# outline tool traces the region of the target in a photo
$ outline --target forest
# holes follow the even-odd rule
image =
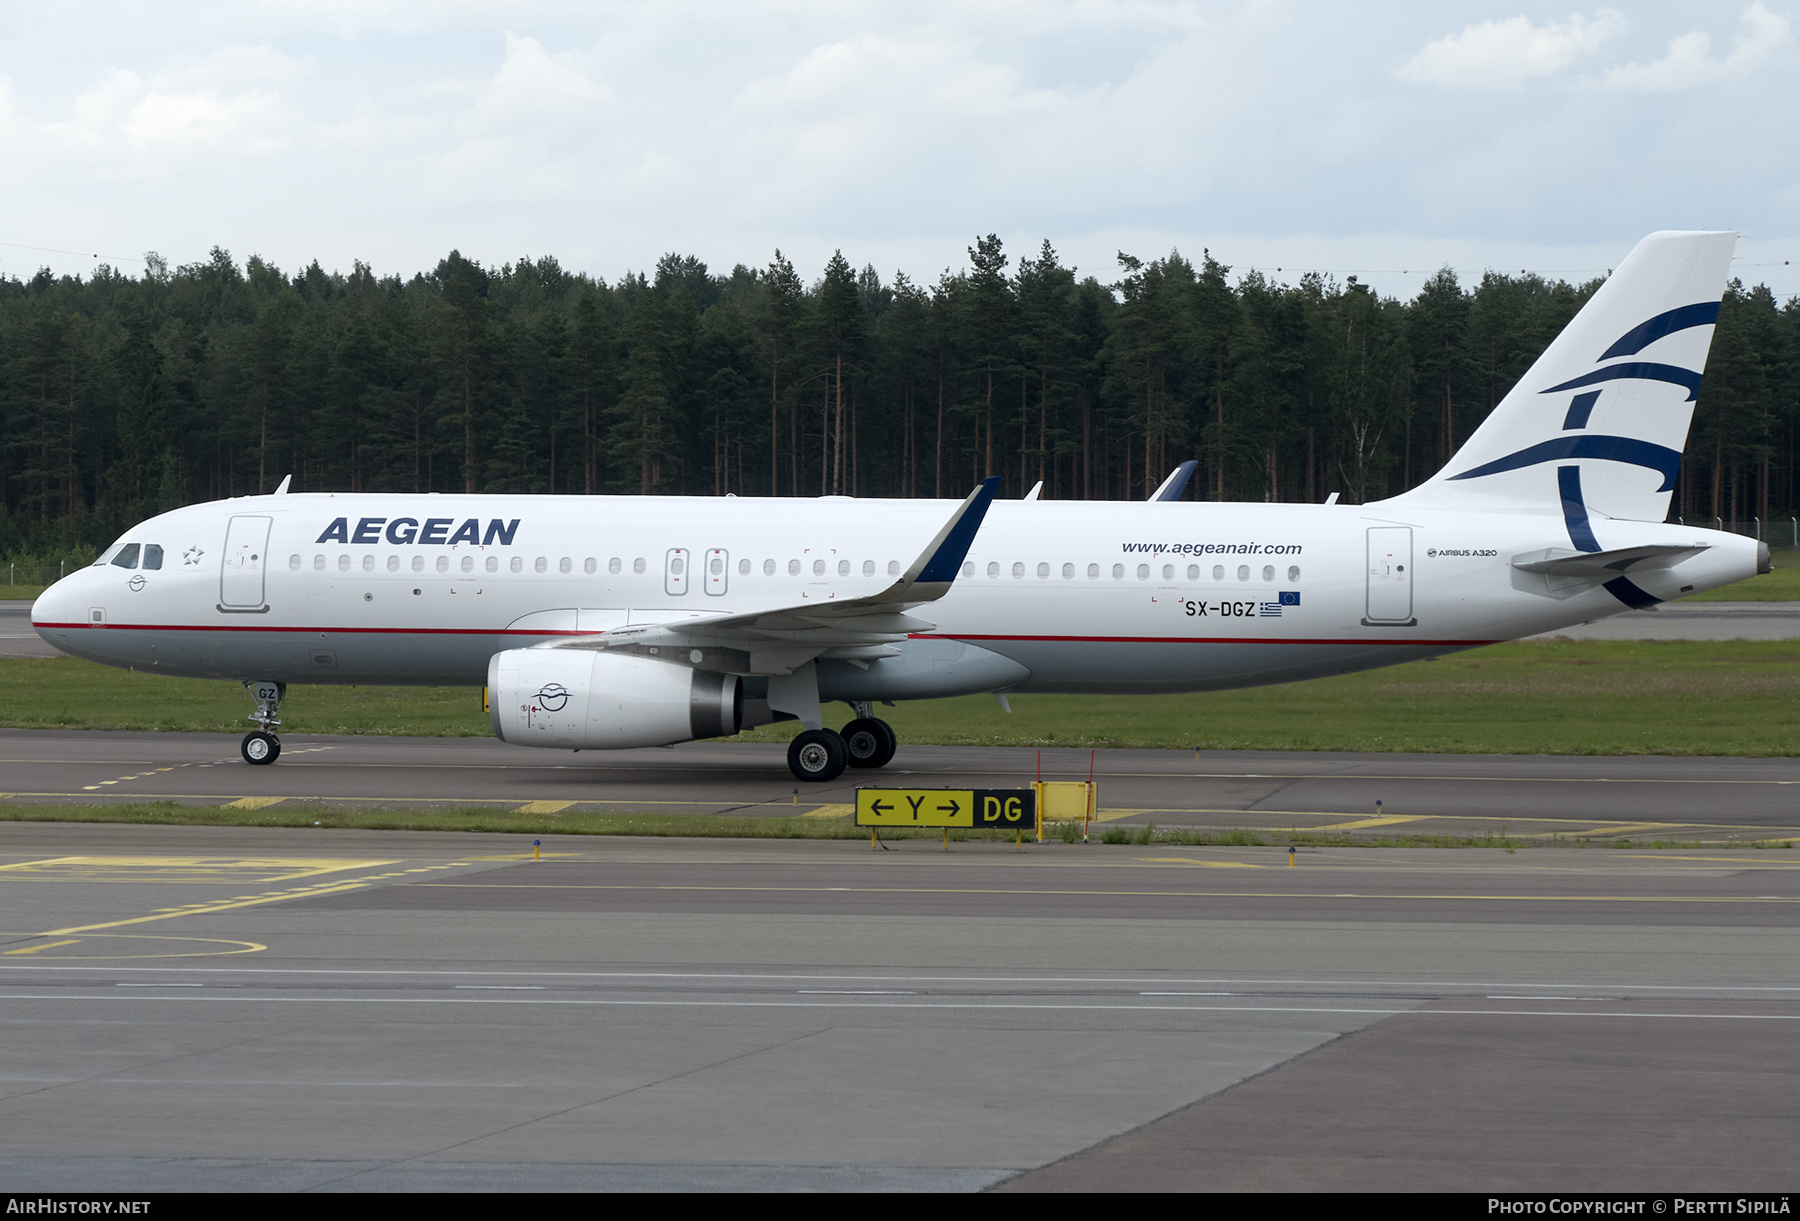
[[[1412,487],[1442,466],[1597,286],[1490,272],[1470,286],[1443,269],[1410,302],[1381,296],[1356,280],[1305,274],[1293,285],[1176,253],[1149,261],[1121,253],[1110,283],[1066,267],[1049,243],[1016,258],[988,235],[932,284],[855,268],[839,252],[811,283],[778,250],[768,265],[718,272],[676,253],[614,282],[566,271],[548,255],[487,268],[452,251],[428,273],[380,276],[359,261],[347,275],[312,265],[293,273],[216,248],[207,261],[174,268],[152,253],[138,277],[102,264],[88,277],[0,278],[0,558],[81,562],[137,520],[184,503],[269,491],[291,473],[293,490],[775,496],[961,497],[982,476],[1001,474],[1012,497],[1041,481],[1049,499],[1142,499],[1180,460],[1199,460],[1188,499],[1368,502]],[[1671,514],[1691,520],[1786,521],[1797,512],[1795,430],[1800,411],[1800,302],[1733,281],[1726,294]]]

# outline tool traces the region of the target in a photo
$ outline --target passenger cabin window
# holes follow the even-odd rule
[[[845,576],[849,575],[851,566],[849,560],[839,560],[837,567],[837,572],[839,576]]]
[[[1146,564],[1139,564],[1137,567],[1137,578],[1141,580],[1148,579],[1150,575],[1150,567]]]
[[[534,560],[534,572],[541,574],[547,572],[547,558],[539,556]]]
[[[421,554],[415,554],[412,558],[411,568],[416,573],[424,572],[425,567],[425,557]],[[515,559],[515,572],[518,561]]]
[[[585,574],[592,575],[596,573],[597,569],[597,562],[595,558],[591,557],[584,558],[583,570]],[[492,560],[490,560],[490,565],[492,564]]]
[[[1186,572],[1187,580],[1192,581],[1198,581],[1200,574],[1200,567],[1197,565],[1189,565]]]
[[[813,565],[813,572],[815,576],[821,576],[825,574],[826,568],[826,562],[822,559],[816,559]]]
[[[562,557],[559,562],[559,572],[563,574],[569,574],[572,570],[572,561],[571,557]]]
[[[390,555],[387,559],[387,570],[390,572],[399,572],[401,565],[399,555]]]
[[[1044,579],[1049,577],[1050,573],[1050,565],[1045,562],[1040,562],[1037,566],[1037,575],[1039,579]]]
[[[1087,567],[1087,575],[1089,579],[1098,579],[1100,575],[1100,566],[1096,563],[1090,563]]]
[[[1112,575],[1113,579],[1123,579],[1125,574],[1125,569],[1123,564],[1114,564],[1112,568]]]
[[[512,573],[517,574],[523,572],[523,558],[519,556],[515,556],[511,558],[509,567]],[[415,556],[415,570],[422,566],[422,562]]]
[[[799,575],[801,568],[801,562],[797,559],[790,559],[788,566],[788,572],[790,576]]]
[[[608,573],[615,575],[620,574],[622,567],[621,558],[613,557],[608,562]]]
[[[987,576],[990,578],[998,578],[1000,571],[1000,566],[998,562],[989,562],[987,566]]]
[[[126,569],[137,569],[139,560],[140,544],[133,543],[125,545],[113,559],[111,564]]]
[[[1290,581],[1298,581],[1302,572],[1298,566],[1290,566],[1287,571],[1287,579]]]
[[[633,570],[634,574],[642,575],[646,569],[646,561],[643,557],[634,558],[633,565]]]
[[[316,554],[313,563],[313,567],[315,571],[323,571],[326,566],[326,562],[325,557],[321,554]]]
[[[865,577],[874,575],[876,566],[874,560],[865,560],[861,571]]]
[[[1212,572],[1212,579],[1215,581],[1223,581],[1225,578],[1225,568],[1221,565],[1214,565]]]
[[[297,571],[301,568],[302,562],[302,557],[296,553],[290,556],[289,564],[290,570]]]
[[[341,553],[338,557],[338,569],[342,572],[348,572],[351,566],[351,561],[348,553]]]
[[[900,571],[900,565],[898,560],[890,560],[887,569],[888,575],[893,576],[899,575]]]
[[[1072,563],[1064,563],[1062,566],[1062,577],[1066,580],[1075,578],[1075,565]]]
[[[485,566],[487,573],[497,573],[499,569],[499,557],[491,555],[486,558]],[[592,564],[591,559],[588,563]]]

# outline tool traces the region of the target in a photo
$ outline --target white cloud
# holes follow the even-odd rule
[[[1602,82],[1606,87],[1628,92],[1656,92],[1673,91],[1749,73],[1792,44],[1792,30],[1788,17],[1768,11],[1759,0],[1748,7],[1739,19],[1741,29],[1730,54],[1722,59],[1710,59],[1710,37],[1704,30],[1687,33],[1672,39],[1665,56],[1649,63],[1620,65],[1603,73]]]
[[[1461,32],[1431,41],[1395,73],[1403,81],[1460,88],[1489,89],[1519,89],[1532,79],[1555,75],[1573,66],[1626,28],[1626,18],[1614,9],[1601,7],[1589,18],[1575,12],[1565,21],[1534,25],[1525,15],[1466,26]]]
[[[1778,0],[1738,1],[1701,19],[1684,0],[1631,0],[1629,25],[1602,0],[1549,0],[1549,6],[1466,0],[1446,19],[1442,0],[1396,0],[1377,9],[1308,0],[641,0],[61,0],[8,50],[0,92],[0,157],[14,172],[7,240],[71,249],[165,252],[175,264],[202,258],[214,243],[288,266],[361,260],[407,275],[454,247],[488,262],[542,252],[610,279],[677,249],[718,266],[764,262],[778,245],[812,275],[833,252],[926,279],[962,261],[973,234],[996,231],[1015,253],[1046,238],[1092,273],[1110,277],[1116,248],[1146,255],[1210,246],[1227,261],[1393,269],[1392,292],[1472,241],[1504,249],[1626,245],[1657,227],[1738,227],[1775,238],[1794,229],[1795,170],[1767,152],[1800,142],[1800,77]],[[1545,255],[1551,268],[1580,267],[1600,256]],[[0,274],[40,256],[0,251]],[[1417,88],[1416,79],[1516,92]],[[1524,249],[1495,264],[1544,265]],[[1707,79],[1733,87],[1667,91]]]

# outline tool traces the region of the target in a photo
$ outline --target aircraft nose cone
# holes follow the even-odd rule
[[[84,610],[79,593],[73,588],[82,573],[78,572],[62,579],[48,589],[32,604],[31,617],[32,626],[46,642],[59,649],[65,649],[66,629],[59,625],[78,624]]]

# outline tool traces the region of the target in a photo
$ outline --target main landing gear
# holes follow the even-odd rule
[[[280,723],[276,713],[285,694],[285,684],[269,681],[246,680],[243,685],[257,706],[257,711],[247,718],[258,724],[259,728],[245,736],[239,749],[246,763],[257,765],[273,763],[280,755],[281,746],[279,738],[273,731]]]
[[[790,742],[788,757],[789,768],[798,779],[814,782],[830,781],[839,777],[846,768],[879,768],[890,762],[898,749],[897,735],[889,724],[871,716],[869,704],[859,701],[851,705],[857,716],[839,732],[825,729],[803,731]]]

